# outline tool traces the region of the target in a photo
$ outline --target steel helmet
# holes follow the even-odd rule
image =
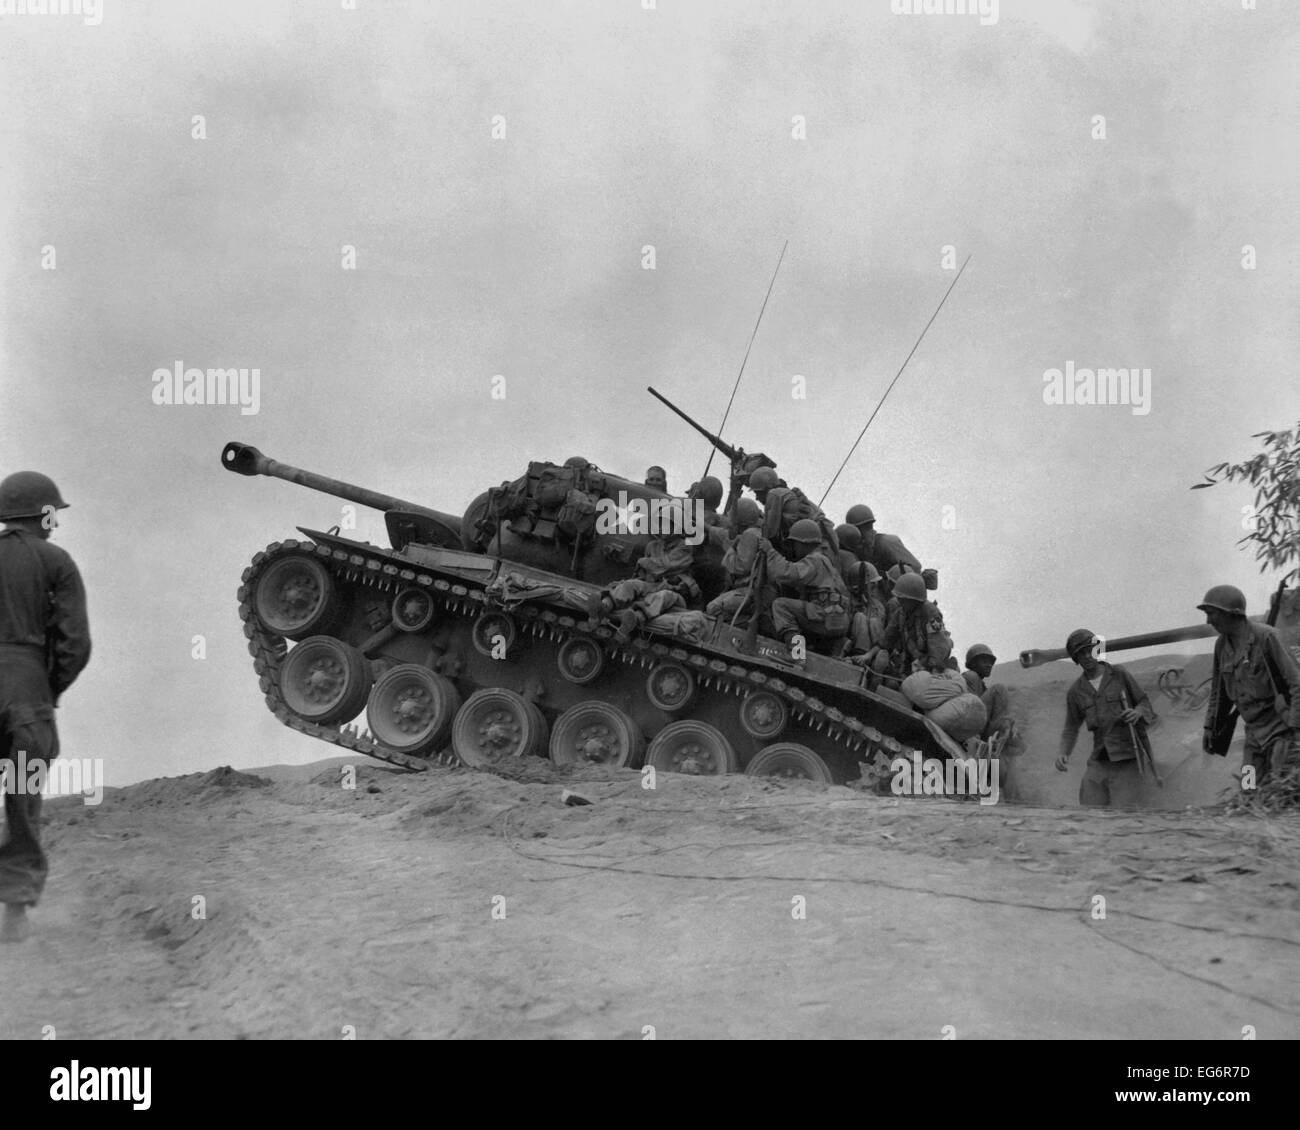
[[[748,484],[750,489],[756,492],[770,490],[778,485],[779,480],[775,470],[769,467],[759,467],[750,474]]]
[[[697,489],[697,496],[703,500],[707,509],[716,510],[722,500],[724,492],[723,485],[719,479],[713,476],[705,476],[699,483]]]
[[[816,522],[810,519],[805,518],[795,521],[792,525],[786,540],[809,544],[819,544],[822,540],[822,531]]]
[[[846,580],[851,587],[858,591],[862,591],[870,584],[879,582],[881,578],[880,574],[871,562],[859,561],[852,564],[846,572]]]
[[[34,517],[42,517],[47,506],[57,509],[65,508],[69,505],[63,500],[54,482],[46,475],[33,471],[21,471],[8,475],[0,484],[0,520]]]
[[[1089,629],[1080,628],[1073,631],[1068,636],[1065,647],[1068,657],[1073,658],[1079,651],[1090,650],[1096,642],[1096,635]]]
[[[578,456],[574,456],[567,458],[564,464],[564,468],[584,468],[588,466],[588,462],[584,457]]]
[[[1246,598],[1242,591],[1234,586],[1228,585],[1216,585],[1208,590],[1203,600],[1197,607],[1203,611],[1211,608],[1227,613],[1244,616],[1246,612]]]
[[[926,588],[923,580],[920,575],[908,572],[899,577],[894,586],[894,594],[900,598],[921,602],[926,601]]]
[[[996,656],[988,645],[981,643],[972,644],[968,649],[965,656],[965,664],[967,668],[971,667],[973,660],[985,655],[996,662]]]
[[[870,507],[864,504],[856,504],[849,509],[846,516],[846,522],[854,527],[875,522],[875,516]]]
[[[836,527],[835,531],[840,547],[851,552],[858,550],[862,544],[862,536],[857,527],[846,523]]]
[[[746,529],[758,526],[761,520],[758,504],[752,499],[742,497],[736,501],[734,514],[735,524],[738,529]]]

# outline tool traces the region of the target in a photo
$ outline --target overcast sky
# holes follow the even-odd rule
[[[729,441],[771,455],[788,481],[818,498],[952,279],[942,249],[974,258],[825,505],[837,521],[859,500],[942,576],[938,597],[959,648],[983,640],[1010,661],[1022,647],[1056,647],[1080,624],[1111,636],[1201,621],[1194,606],[1210,583],[1238,583],[1259,612],[1271,582],[1239,548],[1245,489],[1188,490],[1208,465],[1253,454],[1251,433],[1296,422],[1300,304],[1296,279],[1300,4],[1230,0],[1001,0],[995,24],[974,15],[895,15],[888,0],[723,3],[694,0],[478,3],[104,2],[98,26],[77,15],[0,14],[0,303],[0,472],[32,467],[53,475],[72,505],[55,537],[78,561],[88,586],[96,654],[59,712],[65,754],[106,757],[109,784],[208,768],[306,760],[335,751],[278,726],[263,705],[235,609],[240,570],[265,543],[341,520],[335,500],[275,481],[227,475],[217,461],[223,442],[240,438],[285,461],[451,511],[537,460],[583,456],[631,477],[660,462],[677,490],[701,474],[708,447],[643,390],[650,383],[716,428],[783,241],[790,243],[726,430]],[[260,407],[153,404],[153,371],[176,365],[260,369]],[[1150,369],[1149,407],[1044,403],[1045,371],[1068,366]],[[382,516],[364,511],[359,536],[383,542]]]

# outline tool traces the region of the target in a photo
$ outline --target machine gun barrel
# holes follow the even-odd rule
[[[254,446],[233,442],[225,444],[221,456],[221,463],[227,470],[247,476],[261,475],[278,478],[387,513],[397,511],[424,515],[459,528],[461,519],[402,499],[288,465],[267,457]]]
[[[652,387],[647,387],[649,392],[707,439],[712,445],[730,461],[734,474],[750,474],[759,467],[776,467],[776,463],[763,453],[747,454],[743,449],[731,446],[715,434],[710,432]]]
[[[744,459],[744,453],[726,443],[718,436],[710,432],[652,387],[647,387],[649,392],[707,439],[714,447],[734,464]]]
[[[1206,623],[1179,628],[1105,640],[1105,652],[1126,650],[1209,637],[1215,635],[1215,629]],[[1034,667],[1051,661],[1069,658],[1065,649],[1027,649],[1020,653],[1019,660],[1023,667]],[[1249,619],[1263,621],[1265,617],[1257,616]]]

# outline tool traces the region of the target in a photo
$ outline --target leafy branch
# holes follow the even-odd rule
[[[1205,489],[1222,482],[1236,482],[1255,487],[1255,497],[1248,532],[1237,543],[1243,546],[1253,543],[1261,573],[1273,569],[1285,570],[1283,580],[1289,583],[1300,580],[1300,421],[1293,430],[1257,432],[1252,438],[1263,440],[1263,451],[1240,463],[1220,463],[1204,473],[1205,481],[1193,485],[1190,489]]]

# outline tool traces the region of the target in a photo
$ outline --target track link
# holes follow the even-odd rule
[[[394,560],[383,550],[354,544],[344,548],[291,539],[271,544],[254,556],[242,575],[238,596],[241,621],[268,709],[287,727],[322,741],[413,771],[423,771],[435,763],[435,757],[416,757],[390,750],[356,725],[326,726],[301,719],[286,706],[279,689],[279,669],[289,649],[285,639],[268,631],[257,616],[253,600],[259,575],[277,558],[290,554],[311,554],[327,567],[336,581],[395,592],[400,587],[415,585],[429,589],[436,605],[457,616],[495,606],[483,586],[401,558]],[[612,630],[602,625],[589,632],[575,617],[535,603],[510,609],[520,629],[559,645],[575,635],[602,640],[607,661],[649,668],[666,659],[690,666],[701,688],[742,697],[760,688],[781,696],[792,720],[828,737],[868,763],[909,755],[912,751],[891,737],[815,697],[798,684],[798,672],[782,678],[745,663],[742,656],[722,658],[689,641],[676,637],[669,643],[651,633],[641,633],[625,644],[615,642]]]

